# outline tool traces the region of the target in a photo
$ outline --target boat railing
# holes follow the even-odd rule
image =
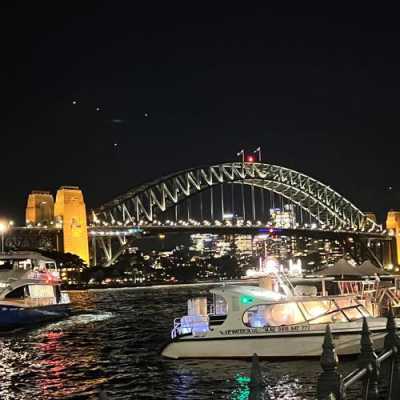
[[[53,274],[54,273],[46,272],[36,271],[32,271],[28,273],[27,273],[26,277],[29,279],[39,280],[48,281],[52,281],[56,282],[59,281],[59,277]]]
[[[287,296],[294,296],[294,287],[287,275],[284,272],[280,271],[275,271],[271,273],[276,279],[280,287]]]
[[[47,276],[47,274],[42,272],[37,271],[33,271],[26,274],[28,275],[26,277],[29,279],[42,280],[46,280]]]
[[[178,330],[179,329],[181,325],[180,320],[180,318],[175,318],[173,322],[173,328],[171,332],[171,338],[173,339],[177,337],[179,335]]]
[[[186,334],[191,334],[194,336],[201,336],[209,330],[209,319],[208,315],[186,315],[180,318],[175,318],[173,324],[173,328],[171,332],[171,338],[173,339],[179,336]]]

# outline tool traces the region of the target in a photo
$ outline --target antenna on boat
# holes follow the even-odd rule
[[[294,294],[294,288],[287,276],[286,276],[284,272],[278,272],[274,272],[274,273],[279,283],[285,294],[285,295],[289,296],[293,296]]]

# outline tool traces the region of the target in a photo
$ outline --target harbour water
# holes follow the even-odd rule
[[[184,314],[186,310],[186,298],[204,293],[206,289],[199,287],[179,288],[108,290],[70,293],[74,306],[74,312],[71,317],[63,321],[35,328],[0,335],[0,400],[98,399],[101,391],[110,399],[232,399],[237,400],[247,399],[251,363],[247,361],[231,360],[168,360],[160,357],[159,351],[168,339],[173,318]],[[278,362],[261,362],[262,369],[269,397],[276,399],[315,399],[315,385],[320,369],[318,360]],[[344,363],[345,370],[354,368],[355,362]]]

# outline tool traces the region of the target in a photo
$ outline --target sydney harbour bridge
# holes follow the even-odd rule
[[[179,233],[212,233],[224,235],[244,234],[253,236],[261,234],[334,240],[341,243],[344,249],[357,260],[370,259],[377,265],[398,264],[396,239],[359,208],[329,186],[300,172],[280,166],[259,162],[240,162],[236,161],[181,170],[133,188],[88,213],[86,239],[91,250],[91,264],[103,263],[110,266],[136,241],[143,237]],[[63,226],[49,226],[16,227],[7,239],[10,246],[28,241],[33,237],[47,239],[52,235],[54,248],[62,242]],[[286,226],[273,225],[269,220],[271,209],[283,209],[290,207],[294,216],[293,222]],[[234,218],[227,220],[227,215]]]

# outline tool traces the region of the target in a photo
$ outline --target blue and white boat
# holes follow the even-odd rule
[[[24,327],[28,327],[35,324],[53,321],[68,316],[70,303],[69,297],[67,293],[62,293],[60,289],[60,280],[55,261],[40,254],[35,252],[25,252],[19,251],[17,252],[0,253],[0,330],[7,330]]]

